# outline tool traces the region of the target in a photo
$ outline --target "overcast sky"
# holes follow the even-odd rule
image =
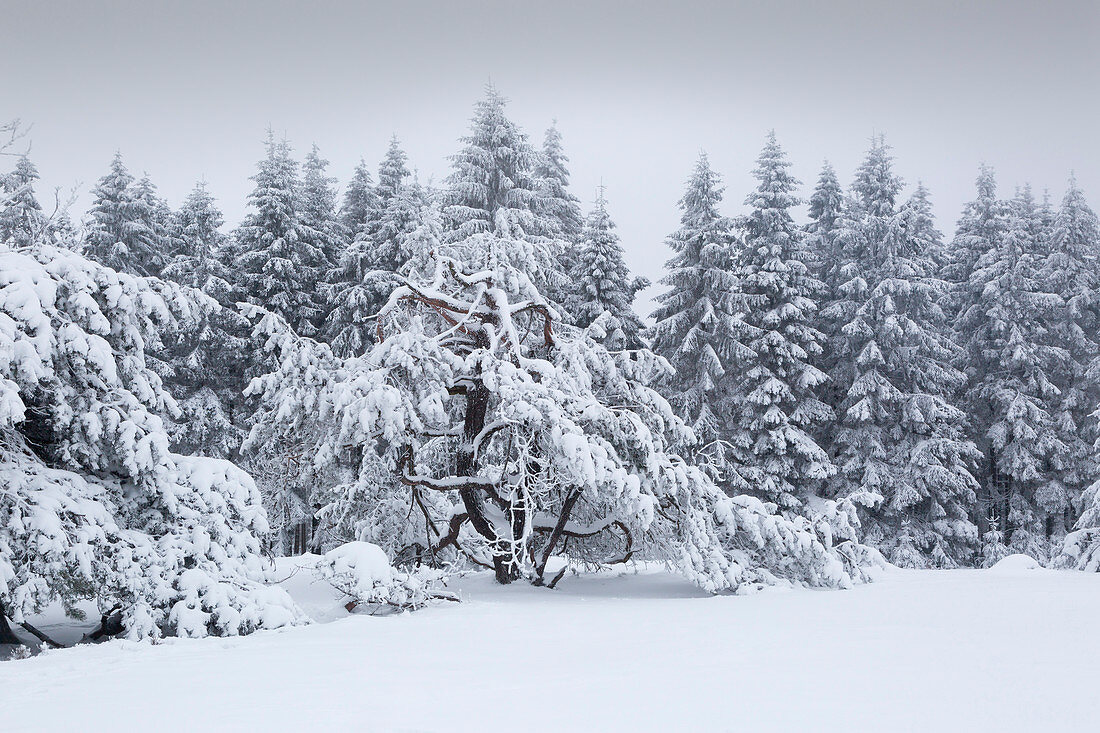
[[[1100,2],[979,1],[961,2],[522,2],[314,2],[109,2],[0,0],[0,120],[19,117],[32,124],[33,156],[47,187],[79,185],[78,215],[117,148],[134,173],[147,172],[174,206],[200,177],[206,179],[231,223],[240,220],[267,125],[289,137],[300,154],[315,141],[343,183],[361,155],[375,167],[391,134],[398,134],[422,178],[440,179],[488,79],[511,100],[510,113],[539,144],[544,128],[556,117],[572,162],[573,190],[588,207],[602,178],[632,267],[655,280],[667,255],[663,240],[678,224],[676,204],[698,151],[706,149],[727,183],[727,213],[737,214],[752,183],[749,173],[768,130],[774,127],[808,193],[826,157],[848,184],[872,133],[885,133],[897,156],[896,168],[910,187],[920,178],[931,189],[941,226],[950,233],[982,160],[996,166],[1002,193],[1027,180],[1060,198],[1072,169],[1095,205],[1100,204]]]

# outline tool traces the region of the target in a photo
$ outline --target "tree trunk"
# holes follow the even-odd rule
[[[6,614],[6,610],[2,601],[0,601],[0,644],[7,644],[20,645],[23,643],[19,638],[15,636],[8,621]]]
[[[499,537],[493,525],[485,515],[483,494],[480,489],[464,488],[458,492],[463,502],[472,525],[477,532],[490,541],[493,554],[493,562],[496,579],[502,584],[507,584],[518,578],[518,569],[513,561],[510,544],[504,539]],[[472,477],[476,475],[477,463],[475,452],[475,440],[484,428],[490,393],[483,383],[478,382],[474,386],[467,388],[465,393],[467,405],[464,421],[463,437],[456,456],[456,476]]]

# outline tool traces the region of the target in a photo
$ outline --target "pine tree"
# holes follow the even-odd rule
[[[1041,272],[1042,261],[1031,238],[1030,218],[996,200],[992,171],[984,167],[978,182],[978,199],[967,207],[956,237],[956,252],[985,250],[977,260],[961,302],[965,305],[955,330],[964,340],[968,384],[965,405],[972,421],[976,440],[985,457],[978,508],[979,520],[994,515],[1006,546],[1045,561],[1049,549],[1045,534],[1046,516],[1039,505],[1064,494],[1064,486],[1050,468],[1066,458],[1069,450],[1058,434],[1054,410],[1058,393],[1054,375],[1065,353],[1051,344],[1050,314],[1062,307],[1062,299],[1046,289]],[[983,537],[991,531],[983,528]]]
[[[566,272],[572,272],[579,249],[578,245],[585,223],[578,198],[569,191],[569,172],[567,166],[569,159],[564,153],[561,135],[555,124],[546,130],[542,148],[533,171],[539,190],[543,212],[555,226],[554,236],[568,244],[563,251]]]
[[[378,324],[374,318],[398,283],[398,274],[413,255],[407,240],[422,224],[429,201],[428,193],[414,178],[411,182],[404,155],[395,136],[379,169],[377,197],[379,207],[368,224],[346,250],[333,276],[335,284],[331,289],[332,309],[325,326],[325,331],[337,354],[344,356],[360,355],[374,342]]]
[[[806,255],[813,274],[825,284],[829,274],[835,272],[842,261],[842,255],[837,240],[844,202],[844,194],[833,166],[826,161],[822,169],[813,192],[808,201],[810,222],[806,228],[807,234],[805,245]]]
[[[159,348],[162,338],[205,312],[211,301],[172,283],[120,273],[46,243],[23,251],[0,251],[0,321],[13,325],[0,333],[0,449],[0,613],[18,622],[56,601],[70,615],[81,616],[77,603],[94,599],[129,637],[235,635],[305,620],[283,590],[266,585],[258,538],[268,530],[256,488],[250,476],[226,461],[172,454],[159,413],[173,412],[173,400],[146,362],[147,350]]]
[[[49,224],[35,195],[34,186],[39,177],[37,169],[26,155],[18,156],[14,170],[0,179],[0,243],[8,243],[17,248],[26,247],[40,241]]]
[[[573,316],[574,324],[586,329],[606,312],[609,317],[601,326],[606,335],[602,340],[610,349],[637,349],[643,345],[642,334],[644,326],[631,305],[638,292],[649,285],[648,280],[640,277],[632,278],[624,259],[623,250],[608,211],[602,186],[594,208],[588,216],[578,248],[578,254],[572,275],[573,296],[568,306]]]
[[[506,101],[490,84],[484,98],[476,103],[469,134],[461,138],[463,148],[451,158],[452,172],[447,179],[442,208],[447,242],[462,249],[462,259],[473,266],[491,268],[504,262],[527,275],[556,305],[562,301],[568,284],[561,257],[565,244],[557,238],[558,223],[547,214],[540,185],[533,172],[539,156],[529,143],[527,136],[505,113]]]
[[[897,210],[894,205],[902,183],[893,173],[888,149],[880,139],[875,142],[857,176],[854,229],[845,241],[858,246],[847,249],[849,280],[841,289],[850,295],[848,317],[837,337],[840,346],[833,371],[844,392],[832,441],[839,472],[829,489],[836,496],[862,497],[864,536],[898,565],[949,567],[972,562],[978,531],[969,518],[977,484],[970,470],[979,454],[965,434],[965,414],[953,403],[966,378],[952,363],[957,354],[949,324],[939,304],[945,287],[937,277],[936,255],[943,250],[941,234],[935,229],[927,190],[922,186]]]
[[[258,165],[258,171],[252,178],[256,185],[249,197],[251,211],[236,233],[234,266],[237,270],[239,285],[247,299],[280,314],[302,335],[312,336],[325,310],[317,288],[326,264],[326,252],[307,235],[301,222],[297,165],[291,157],[289,143],[276,140],[270,130],[265,144],[266,156]]]
[[[243,438],[248,414],[243,393],[245,387],[250,325],[237,311],[228,270],[221,259],[228,245],[228,238],[220,230],[225,220],[203,181],[192,190],[175,216],[178,247],[176,256],[163,272],[164,278],[198,289],[219,304],[200,319],[195,328],[178,332],[168,345],[165,359],[171,368],[165,379],[166,386],[177,399],[182,415],[168,423],[173,449],[184,454],[235,459]]]
[[[734,590],[747,583],[772,584],[780,578],[812,585],[847,586],[853,581],[827,535],[805,519],[778,517],[759,499],[723,496],[704,472],[672,451],[692,438],[649,382],[665,365],[648,351],[613,354],[578,329],[556,328],[553,312],[523,274],[496,270],[466,271],[456,260],[437,257],[430,281],[404,281],[381,314],[386,336],[363,358],[336,359],[326,345],[297,337],[277,317],[257,311],[259,329],[278,353],[279,370],[252,383],[266,405],[249,443],[264,444],[289,437],[303,440],[310,472],[322,472],[350,451],[359,490],[401,510],[414,527],[387,527],[382,536],[416,543],[393,553],[431,563],[490,564],[502,584],[522,579],[553,587],[564,574],[546,575],[548,559],[556,555],[584,565],[610,565],[637,555],[662,560],[708,591]],[[379,459],[400,475],[400,485],[374,483]],[[345,500],[321,513],[352,508]],[[420,493],[433,495],[427,502],[415,500]]]
[[[392,135],[391,139],[385,155],[379,166],[378,177],[378,183],[376,187],[376,195],[379,201],[378,210],[383,209],[386,205],[405,185],[411,174],[407,166],[407,155],[400,146],[400,142],[396,135]]]
[[[731,247],[734,237],[730,220],[717,212],[723,196],[719,175],[713,171],[705,154],[701,154],[680,203],[682,227],[667,240],[675,255],[665,264],[668,272],[661,281],[669,290],[658,296],[652,340],[653,350],[670,362],[674,375],[665,393],[676,412],[695,432],[701,451],[724,486],[743,490],[744,486],[732,464],[728,449],[733,411],[731,396],[735,365],[746,361],[753,354],[745,344],[756,332],[742,320],[743,306],[740,281],[733,272]]]
[[[146,276],[157,276],[167,262],[170,246],[165,240],[163,215],[165,210],[147,176],[137,185],[122,161],[121,154],[117,152],[112,161],[110,170],[99,182],[93,191],[94,199],[83,247],[86,256],[116,270]]]
[[[358,238],[367,228],[376,215],[380,207],[379,197],[368,165],[361,159],[356,167],[345,191],[339,214],[339,221],[352,241]]]
[[[813,325],[822,284],[808,272],[800,235],[789,210],[800,203],[794,192],[798,183],[790,174],[786,156],[771,132],[753,174],[760,184],[745,200],[751,211],[742,224],[744,239],[733,260],[745,295],[744,321],[755,331],[746,345],[754,354],[741,365],[742,371],[733,406],[736,429],[731,442],[735,446],[741,475],[755,492],[785,508],[797,507],[816,485],[835,471],[826,453],[810,434],[832,417],[832,411],[817,395],[827,376],[813,363],[821,353],[824,336]]]
[[[339,220],[336,209],[337,193],[335,189],[336,179],[326,175],[329,162],[321,157],[318,147],[314,144],[304,160],[300,206],[300,219],[304,231],[314,246],[324,253],[327,268],[338,261],[346,245],[347,234]]]

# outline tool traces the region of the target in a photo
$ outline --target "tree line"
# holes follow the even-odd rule
[[[630,274],[603,189],[587,215],[569,188],[568,159],[555,126],[537,147],[506,114],[506,100],[492,87],[479,102],[448,177],[438,188],[417,181],[396,136],[375,172],[361,160],[341,195],[316,145],[299,164],[288,142],[268,133],[245,220],[231,233],[203,182],[173,211],[147,177],[136,179],[116,154],[82,223],[44,213],[33,191],[37,173],[26,155],[3,180],[0,242],[44,261],[68,249],[107,269],[196,298],[183,324],[140,342],[141,366],[176,406],[157,412],[173,454],[228,459],[254,476],[274,530],[265,540],[272,551],[327,550],[356,539],[379,544],[398,565],[459,563],[491,567],[503,583],[522,577],[544,584],[550,555],[565,554],[578,565],[661,558],[711,590],[786,576],[837,586],[851,581],[877,549],[894,564],[913,567],[987,566],[1012,551],[1081,568],[1097,565],[1096,415],[1100,366],[1098,220],[1073,178],[1059,206],[1025,186],[1004,199],[984,166],[950,242],[936,229],[929,191],[919,183],[907,197],[884,138],[875,138],[848,188],[827,163],[804,201],[776,135],[767,136],[741,216],[724,214],[721,177],[701,154],[680,199],[681,227],[667,239],[671,253],[650,325],[635,311],[634,299],[649,282]],[[63,465],[57,405],[44,420],[12,419],[9,428],[51,465]],[[25,386],[17,393],[26,408],[38,392]],[[809,220],[794,218],[805,202]]]

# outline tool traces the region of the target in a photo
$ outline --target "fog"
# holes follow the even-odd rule
[[[752,183],[750,172],[768,129],[775,129],[808,193],[826,157],[847,183],[872,135],[884,132],[897,157],[897,170],[911,187],[920,179],[931,189],[941,228],[950,233],[981,161],[996,166],[1003,193],[1026,181],[1059,197],[1072,169],[1095,205],[1100,202],[1100,152],[1095,129],[1100,109],[1100,3],[1090,2],[748,2],[678,3],[576,2],[408,2],[375,8],[363,3],[209,2],[8,2],[0,3],[0,119],[20,118],[31,125],[32,156],[42,175],[41,199],[55,186],[78,190],[77,215],[117,148],[134,173],[147,172],[174,206],[199,178],[207,180],[232,226],[241,218],[267,126],[288,137],[301,154],[315,141],[343,183],[360,157],[376,165],[391,134],[398,134],[422,180],[442,181],[475,102],[490,79],[511,101],[509,110],[536,143],[555,118],[572,162],[573,190],[587,207],[602,180],[632,267],[655,280],[667,255],[664,239],[678,224],[677,200],[697,153],[705,149],[726,180],[726,213],[737,214]]]

